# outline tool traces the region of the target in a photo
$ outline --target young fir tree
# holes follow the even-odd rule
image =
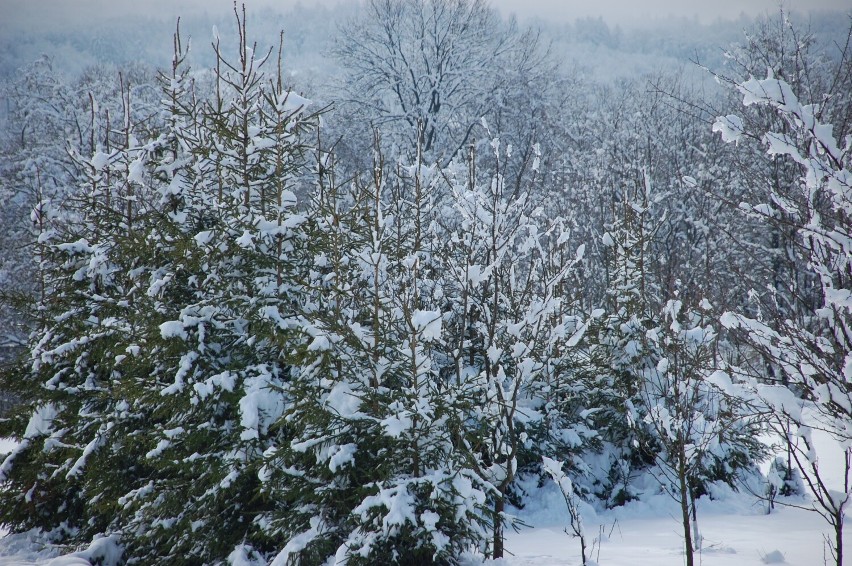
[[[238,17],[239,59],[233,66],[217,50],[219,87],[212,103],[197,100],[178,34],[172,74],[164,76],[164,132],[144,145],[133,137],[133,125],[127,118],[85,166],[79,206],[50,241],[44,236],[45,299],[39,309],[41,325],[31,347],[31,363],[18,370],[33,406],[32,418],[13,423],[12,434],[25,441],[3,464],[3,475],[13,488],[2,493],[12,503],[1,520],[14,528],[67,526],[79,541],[101,532],[120,532],[128,561],[140,563],[167,559],[172,563],[216,562],[234,551],[268,550],[267,542],[253,520],[266,505],[256,476],[267,444],[268,425],[284,410],[283,382],[289,369],[290,342],[302,336],[294,327],[295,282],[304,240],[291,188],[303,165],[304,132],[317,122],[304,111],[307,101],[282,89],[280,73],[264,75],[247,42],[244,17]]]
[[[592,416],[600,428],[605,451],[609,455],[607,469],[598,473],[605,478],[597,488],[609,506],[620,505],[637,497],[632,484],[635,475],[652,463],[655,449],[644,419],[647,413],[640,397],[642,383],[634,368],[643,355],[644,336],[658,291],[651,275],[650,248],[655,229],[652,218],[649,178],[645,175],[642,183],[633,191],[625,188],[616,218],[601,238],[606,251],[606,270],[608,277],[609,315],[596,325],[597,335],[590,353],[591,363],[603,365],[603,370],[592,396],[599,410]]]
[[[304,111],[308,101],[283,89],[279,72],[263,73],[273,51],[260,58],[247,42],[244,14],[237,17],[239,35],[238,60],[232,63],[220,53],[217,42],[216,93],[212,100],[196,106],[198,114],[189,116],[192,132],[177,139],[188,150],[179,168],[172,168],[162,199],[176,203],[172,216],[179,234],[162,245],[169,254],[177,254],[170,269],[157,273],[151,292],[163,316],[157,329],[162,347],[157,384],[149,388],[143,401],[157,418],[146,432],[151,449],[146,455],[159,478],[124,499],[132,513],[130,523],[153,556],[188,562],[219,560],[237,547],[250,546],[249,552],[268,550],[266,539],[253,519],[267,507],[257,476],[268,441],[269,424],[282,413],[287,402],[282,392],[290,369],[289,352],[300,338],[295,307],[300,301],[297,282],[306,239],[301,229],[304,217],[295,211],[294,184],[304,165],[305,133],[316,121]],[[185,297],[174,297],[172,291],[190,290]]]
[[[442,335],[441,289],[434,282],[440,267],[433,251],[439,239],[434,221],[436,170],[420,163],[388,172],[377,149],[372,176],[339,186],[332,178],[322,177],[311,212],[312,237],[317,244],[309,286],[316,292],[305,313],[310,343],[301,350],[301,361],[286,389],[293,403],[278,424],[286,444],[273,448],[262,475],[271,497],[282,503],[269,519],[275,533],[290,540],[272,563],[322,564],[330,557],[353,564],[454,564],[465,550],[478,544],[483,535],[482,506],[486,498],[480,481],[461,459],[449,435],[454,397],[440,378]]]
[[[32,412],[12,421],[9,433],[25,440],[2,464],[2,474],[13,488],[2,493],[7,500],[3,522],[17,529],[36,526],[48,529],[63,526],[74,540],[84,540],[111,527],[118,497],[127,485],[135,485],[146,471],[137,465],[140,448],[126,436],[140,427],[139,415],[129,412],[127,383],[146,376],[149,364],[120,363],[135,353],[134,344],[147,322],[133,306],[141,293],[137,278],[153,258],[145,254],[146,227],[154,214],[143,164],[146,151],[135,138],[135,124],[131,118],[131,90],[122,91],[123,111],[119,118],[104,112],[102,130],[94,124],[101,116],[92,109],[92,132],[104,131],[91,160],[70,151],[80,175],[76,194],[64,214],[49,223],[41,202],[32,216],[41,225],[37,246],[41,282],[29,355],[7,377],[7,386],[18,387],[22,398],[27,399]]]

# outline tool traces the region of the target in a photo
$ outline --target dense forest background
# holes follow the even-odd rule
[[[852,156],[852,65],[849,14],[778,14],[735,21],[662,20],[641,28],[610,27],[599,18],[565,23],[507,20],[481,0],[371,0],[366,3],[235,12],[225,17],[194,13],[174,25],[143,18],[58,27],[40,35],[0,22],[0,294],[0,355],[4,409],[0,434],[20,442],[0,466],[0,523],[16,531],[38,528],[71,545],[111,539],[126,563],[375,564],[457,563],[468,554],[501,558],[504,531],[535,485],[554,479],[563,491],[574,535],[585,541],[577,501],[610,508],[662,489],[679,504],[687,565],[701,544],[694,502],[724,483],[767,500],[805,495],[828,524],[832,561],[843,565],[843,523],[852,485],[840,493],[824,485],[809,434],[816,427],[836,437],[852,470]],[[758,467],[778,453],[766,475]]]

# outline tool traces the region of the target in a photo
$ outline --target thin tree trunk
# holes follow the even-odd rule
[[[692,542],[694,550],[698,551],[701,550],[703,541],[699,529],[697,518],[697,506],[693,489],[689,489],[691,513],[692,515]]]
[[[493,559],[503,558],[504,553],[503,528],[502,519],[502,515],[505,505],[504,494],[501,492],[494,503],[493,534]]]
[[[843,533],[844,513],[841,507],[835,518],[835,542],[836,566],[844,566],[843,557]]]
[[[680,501],[682,514],[683,530],[685,539],[684,544],[686,556],[686,566],[694,566],[694,553],[691,528],[690,511],[686,469],[686,456],[684,443],[681,441],[678,448],[679,452],[678,472],[678,476],[680,492]]]

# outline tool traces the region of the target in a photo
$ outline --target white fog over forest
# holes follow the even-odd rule
[[[852,564],[847,516],[852,505],[852,4],[849,0],[680,2],[463,0],[215,1],[0,0],[0,507],[0,566],[228,565],[233,566],[727,566]]]

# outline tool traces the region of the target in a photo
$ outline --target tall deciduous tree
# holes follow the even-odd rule
[[[348,113],[347,121],[354,124],[359,121],[386,131],[386,139],[411,159],[419,146],[427,162],[441,158],[444,165],[473,139],[472,134],[482,116],[491,116],[496,110],[511,111],[528,120],[532,111],[529,101],[534,97],[528,90],[551,69],[536,32],[520,30],[514,21],[504,22],[484,0],[369,0],[358,17],[343,27],[335,51],[345,71],[340,108]]]
[[[816,501],[816,508],[833,527],[832,554],[838,566],[843,562],[843,516],[850,503],[849,486],[852,463],[849,424],[852,419],[852,220],[852,138],[838,138],[845,132],[848,103],[836,109],[830,89],[823,98],[807,103],[799,98],[813,93],[797,91],[809,84],[790,83],[779,75],[784,67],[770,64],[766,78],[753,77],[734,83],[746,106],[754,106],[776,118],[769,124],[732,114],[718,118],[713,127],[729,143],[748,136],[766,145],[768,154],[797,168],[800,176],[781,186],[771,186],[760,201],[742,204],[745,211],[765,220],[767,224],[791,231],[792,242],[816,285],[808,297],[791,288],[794,308],[779,300],[768,304],[765,318],[730,312],[723,317],[723,324],[747,338],[751,347],[770,363],[782,383],[801,396],[816,411],[811,423],[805,419],[798,402],[768,400],[770,408],[780,414],[782,429],[792,424],[796,434],[784,434]],[[822,427],[841,442],[845,467],[843,494],[827,488],[814,456],[810,431],[812,426]],[[847,41],[836,68],[834,85],[839,86],[849,79],[850,60]],[[827,120],[835,116],[841,119],[838,133]],[[754,375],[746,366],[734,370],[747,376]],[[848,89],[841,88],[839,99],[848,101]],[[757,371],[757,378],[767,378],[764,372]],[[794,77],[802,78],[803,68]]]
[[[467,404],[461,418],[466,430],[459,438],[460,447],[477,475],[491,486],[492,522],[491,554],[497,559],[504,554],[503,528],[510,519],[505,513],[508,494],[526,452],[532,460],[540,461],[537,449],[574,457],[584,448],[585,440],[592,435],[581,419],[561,419],[555,414],[569,415],[571,387],[581,388],[579,383],[571,383],[572,353],[588,326],[583,314],[577,310],[569,283],[577,264],[582,260],[583,246],[569,250],[570,233],[559,219],[546,220],[532,193],[533,180],[528,181],[520,192],[507,185],[501,167],[510,148],[503,146],[497,137],[490,144],[493,154],[491,167],[477,170],[475,156],[470,154],[460,169],[458,162],[450,168],[451,198],[442,215],[447,231],[443,283],[450,310],[446,351],[450,364],[447,370],[451,383],[462,390]]]

